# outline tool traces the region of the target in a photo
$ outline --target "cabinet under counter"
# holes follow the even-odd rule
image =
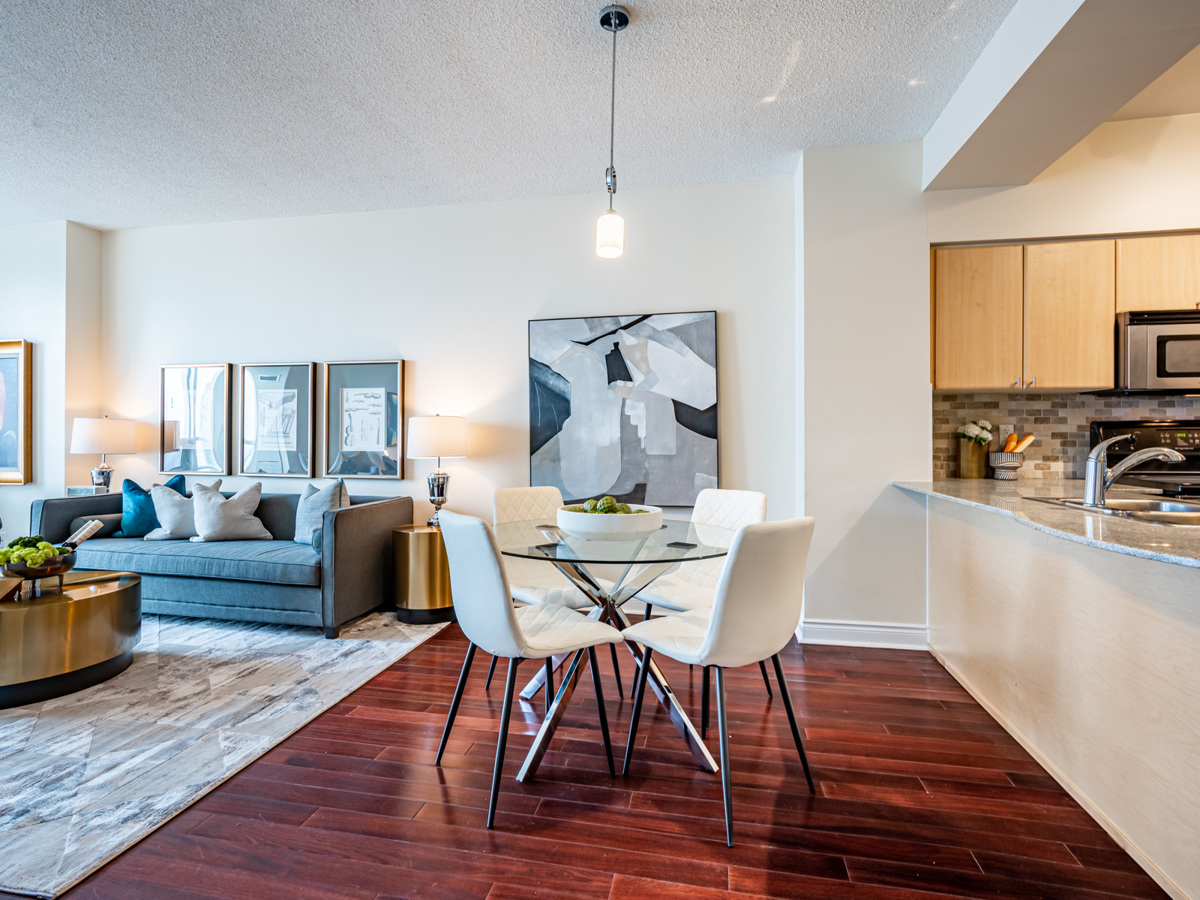
[[[1200,896],[1200,786],[1193,774],[1200,769],[1200,567],[1193,530],[1119,521],[1056,508],[995,484],[952,482],[895,485],[927,497],[929,643],[932,651],[948,670],[1104,827],[1175,898]],[[1055,519],[1063,513],[1098,525],[1061,529]],[[1025,490],[1069,494],[1073,481]]]

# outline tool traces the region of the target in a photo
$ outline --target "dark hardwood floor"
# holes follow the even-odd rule
[[[479,898],[525,900],[545,898],[879,898],[883,900],[959,897],[1052,898],[1153,898],[1166,896],[1073,800],[926,653],[791,645],[783,656],[817,784],[817,796],[808,795],[780,699],[768,701],[756,666],[729,673],[736,847],[725,847],[719,777],[697,771],[658,704],[647,701],[631,776],[610,778],[604,760],[590,678],[583,678],[566,719],[533,784],[520,786],[513,777],[541,719],[541,698],[515,712],[495,831],[483,829],[504,680],[502,664],[489,694],[482,689],[488,658],[480,654],[441,769],[431,763],[466,645],[453,625],[68,893],[70,900],[198,900],[202,898],[342,898],[360,900]],[[619,699],[606,654],[600,656],[619,767],[631,702]],[[698,709],[700,674],[664,660],[663,666],[684,703]],[[631,683],[632,665],[623,656],[624,683]]]

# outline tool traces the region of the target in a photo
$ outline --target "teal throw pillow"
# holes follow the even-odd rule
[[[151,531],[160,527],[150,492],[129,479],[124,479],[122,486],[122,516],[120,532],[113,536],[128,538],[143,537]],[[186,481],[184,475],[176,475],[166,482],[165,487],[170,488],[181,495],[185,495]]]

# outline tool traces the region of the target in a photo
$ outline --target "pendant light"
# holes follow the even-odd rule
[[[615,96],[616,40],[617,33],[625,28],[629,22],[628,10],[621,5],[608,5],[601,11],[600,20],[601,27],[613,34],[612,70],[612,86],[610,112],[610,164],[605,174],[605,182],[609,199],[609,209],[598,218],[596,228],[596,254],[602,258],[613,259],[622,256],[624,244],[624,220],[613,208],[613,197],[617,189],[617,177],[613,159],[615,124]]]

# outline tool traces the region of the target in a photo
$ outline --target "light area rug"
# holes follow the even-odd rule
[[[132,665],[115,679],[83,691],[33,705],[0,711],[0,890],[54,898],[133,844],[438,632],[444,625],[409,626],[389,615],[373,614],[343,630],[340,639],[327,640],[314,629],[146,615]]]

